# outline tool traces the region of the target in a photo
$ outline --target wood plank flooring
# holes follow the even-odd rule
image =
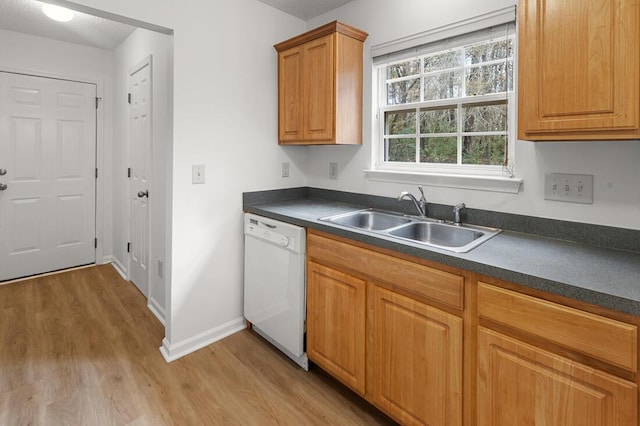
[[[346,425],[393,424],[389,419],[315,367],[306,373],[254,333],[245,330],[169,364],[164,361],[158,349],[164,336],[164,328],[147,308],[145,299],[131,283],[124,281],[110,265],[102,265],[32,279],[0,286],[0,425]]]

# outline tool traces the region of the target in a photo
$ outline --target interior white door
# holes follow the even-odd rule
[[[151,95],[151,62],[149,58],[131,71],[129,81],[130,104],[129,111],[129,128],[131,152],[131,191],[130,266],[130,279],[144,295],[148,297],[149,269],[149,199],[151,192],[151,167],[152,127],[151,116],[152,112]]]
[[[4,72],[0,72],[0,190],[0,280],[6,280],[95,262],[96,104],[96,86],[92,84]]]

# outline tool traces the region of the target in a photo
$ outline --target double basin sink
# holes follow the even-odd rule
[[[467,252],[481,244],[499,233],[500,229],[469,225],[455,225],[427,218],[421,218],[381,211],[373,209],[367,209],[320,218],[319,220],[337,225],[369,232],[419,244],[460,253]]]

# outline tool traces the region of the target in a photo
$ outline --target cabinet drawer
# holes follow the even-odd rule
[[[461,310],[464,306],[463,298],[464,292],[464,277],[373,251],[358,247],[309,232],[308,239],[307,255],[312,258],[324,261],[334,265],[347,268],[375,278],[380,281],[389,283],[410,293],[430,299]]]
[[[633,372],[637,372],[637,330],[636,326],[515,292],[480,282],[478,288],[479,310],[480,317],[541,337],[551,342],[625,369]]]

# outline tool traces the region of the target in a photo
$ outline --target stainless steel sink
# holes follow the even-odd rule
[[[369,209],[320,218],[319,220],[346,227],[355,228],[375,234],[398,239],[417,244],[438,248],[455,252],[467,252],[499,233],[500,229],[469,225],[455,225],[431,219],[425,219]]]
[[[377,230],[384,230],[396,227],[403,224],[410,223],[412,219],[403,216],[370,209],[337,215],[318,219],[325,221],[344,226],[372,231]]]
[[[442,223],[426,222],[415,222],[408,225],[389,231],[390,235],[404,239],[424,243],[428,245],[442,248],[458,252],[465,252],[470,250],[493,236],[499,232],[499,230],[488,228],[473,227],[468,225],[456,226]]]

